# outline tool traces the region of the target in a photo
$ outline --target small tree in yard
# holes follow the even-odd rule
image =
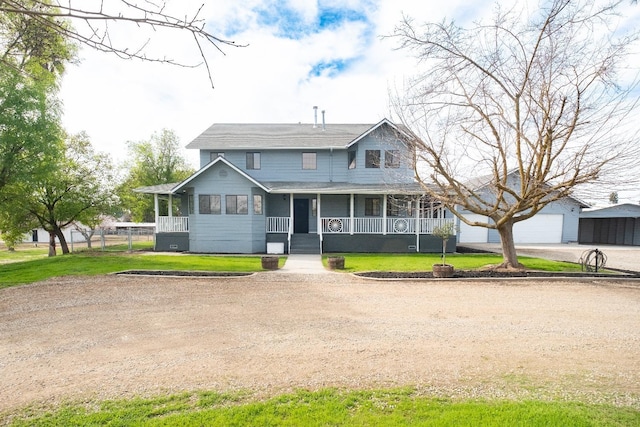
[[[638,39],[638,32],[623,34],[619,28],[627,28],[620,13],[630,2],[624,1],[602,4],[597,0],[549,0],[537,5],[520,5],[504,12],[497,5],[492,20],[463,28],[452,23],[429,23],[419,26],[406,17],[393,34],[402,48],[412,52],[425,68],[394,101],[399,119],[414,136],[417,153],[415,172],[427,195],[444,205],[468,225],[497,229],[501,239],[503,262],[498,267],[520,269],[513,237],[513,224],[532,217],[548,204],[572,195],[576,188],[593,183],[637,184],[638,126],[632,123],[637,117],[638,98],[631,93],[637,86],[636,73],[630,77],[624,60]],[[484,221],[470,221],[457,210],[460,205],[467,211],[488,218]]]
[[[448,222],[435,227],[432,234],[438,237],[442,240],[442,266],[446,265],[446,248],[448,240],[455,236],[456,231],[455,226],[453,222]]]

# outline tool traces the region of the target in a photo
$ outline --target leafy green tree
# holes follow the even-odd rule
[[[27,232],[38,226],[37,221],[27,212],[16,212],[9,209],[0,210],[0,237],[3,240],[9,251],[13,251],[17,245],[23,241]]]
[[[54,155],[58,151],[62,133],[60,122],[60,106],[57,100],[57,83],[64,69],[64,64],[73,58],[75,47],[52,27],[66,28],[66,24],[60,19],[45,16],[38,18],[31,15],[2,10],[0,14],[0,95],[0,201],[2,201],[3,188],[14,182],[21,182],[37,175],[51,173],[46,167],[50,164],[44,160]],[[32,1],[33,5],[47,3]],[[8,2],[0,2],[4,6]],[[45,20],[48,24],[43,26]]]
[[[82,133],[67,138],[57,156],[49,159],[51,167],[57,172],[35,177],[27,182],[17,183],[9,187],[14,199],[12,210],[15,214],[34,220],[49,233],[49,256],[56,256],[56,237],[60,243],[63,254],[70,252],[62,229],[76,222],[94,223],[100,215],[111,212],[117,201],[112,190],[112,183],[114,182],[113,167],[110,157],[104,154],[95,152],[86,134]]]
[[[22,5],[35,13],[24,13],[6,4],[14,2],[0,2],[0,64],[20,71],[39,79],[45,78],[52,83],[64,72],[65,64],[72,60],[77,49],[65,34],[73,29],[67,19],[44,13],[58,10],[46,0],[24,0]]]
[[[174,131],[164,129],[160,132],[153,134],[149,140],[129,143],[129,157],[133,160],[124,166],[127,170],[125,178],[117,190],[125,214],[131,215],[132,220],[140,222],[155,222],[154,209],[154,200],[147,195],[136,193],[132,190],[140,187],[180,182],[188,177],[194,172],[180,152],[179,140]],[[163,213],[168,211],[167,201],[161,201],[160,209]],[[179,212],[178,206],[174,206],[174,211]]]

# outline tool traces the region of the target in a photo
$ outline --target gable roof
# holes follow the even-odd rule
[[[401,130],[386,118],[375,124],[331,124],[314,126],[309,124],[214,124],[186,146],[190,149],[224,150],[246,150],[257,149],[261,150],[280,149],[346,149],[385,123],[401,133]]]
[[[486,175],[480,176],[470,179],[466,183],[466,185],[475,191],[479,191],[484,189],[490,186],[493,182],[493,174],[488,174]],[[585,202],[574,196],[571,195],[566,197],[566,199],[571,200],[581,208],[588,208],[591,206]],[[507,172],[507,176],[518,177],[518,169],[513,169]]]
[[[218,157],[190,176],[181,182],[156,185],[152,186],[140,187],[133,190],[135,192],[147,194],[175,194],[193,180],[218,163],[224,163],[243,177],[265,191],[269,192],[269,189],[259,182],[231,163],[223,157]]]
[[[588,209],[581,212],[580,214],[580,218],[640,218],[640,205],[631,203],[624,203],[605,207]]]
[[[257,186],[265,191],[268,191],[268,188],[250,176],[227,160],[223,157],[218,157],[212,161],[173,188],[171,192],[175,193],[186,186],[186,185],[218,163],[224,163],[237,173]]]

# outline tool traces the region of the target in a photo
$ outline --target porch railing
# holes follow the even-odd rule
[[[290,217],[267,217],[267,228],[266,233],[288,233],[290,225]]]
[[[171,232],[189,232],[189,226],[188,217],[178,217],[161,216],[157,218],[156,227],[156,233]]]
[[[383,218],[353,217],[327,217],[321,219],[323,234],[350,234],[353,228],[353,234],[408,234],[432,234],[435,227],[448,223],[453,223],[455,219],[449,218],[403,218],[399,217],[387,218],[385,223]]]

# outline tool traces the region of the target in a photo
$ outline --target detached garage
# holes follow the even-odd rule
[[[603,244],[640,246],[640,205],[627,203],[603,208],[598,208],[586,210],[581,213],[579,223],[579,243],[584,244]]]
[[[529,219],[514,224],[514,243],[519,244],[563,243],[563,236],[564,214],[539,214]],[[499,236],[496,230],[490,230],[484,227],[474,226],[470,226],[461,221],[460,226],[459,243],[495,243],[499,242]],[[465,215],[469,219],[473,221],[486,222],[487,218],[476,214]]]
[[[514,224],[514,244],[550,244],[578,242],[578,232],[579,216],[582,209],[589,206],[575,197],[568,196],[559,200],[551,201],[532,217]],[[500,243],[500,238],[497,230],[476,226],[470,226],[460,220],[458,243]],[[485,179],[477,179],[481,184],[469,184],[481,199],[491,201],[495,198],[491,183]],[[456,212],[473,222],[488,223],[487,217],[467,211],[458,205]],[[508,178],[508,185],[513,188],[518,188],[520,180],[517,172],[510,172]]]

